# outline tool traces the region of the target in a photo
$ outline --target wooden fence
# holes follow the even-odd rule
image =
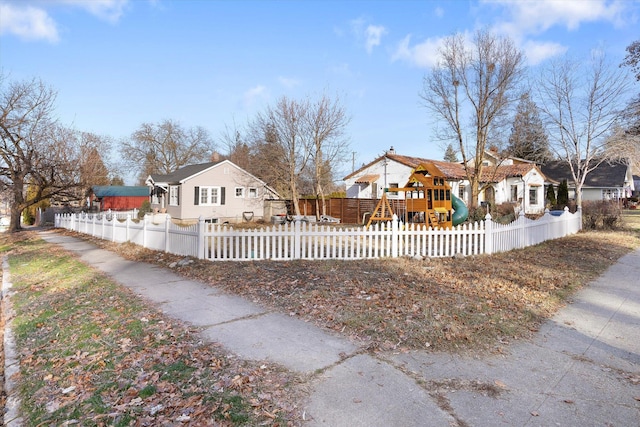
[[[535,220],[527,219],[523,214],[515,221],[506,225],[493,222],[489,214],[485,220],[472,224],[467,223],[450,229],[432,229],[422,225],[404,224],[397,220],[378,223],[368,228],[360,226],[349,227],[310,223],[300,221],[252,229],[236,229],[232,226],[206,223],[203,218],[197,223],[186,226],[175,224],[167,214],[148,215],[142,220],[133,220],[130,214],[125,220],[104,214],[58,214],[55,218],[55,226],[116,242],[130,242],[155,250],[216,261],[284,260],[303,259],[339,259],[344,260],[406,256],[427,257],[445,257],[459,254],[464,255],[491,254],[528,246],[576,233],[581,229],[581,211],[572,214],[566,209],[562,212],[546,212],[542,218]]]

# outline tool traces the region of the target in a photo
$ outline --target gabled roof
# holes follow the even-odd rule
[[[584,186],[600,188],[624,187],[628,166],[622,162],[603,162],[590,172],[587,175]],[[555,181],[561,182],[565,179],[570,186],[574,183],[570,168],[565,161],[551,161],[542,165],[541,169],[545,176]]]
[[[198,174],[224,161],[220,161],[218,162],[210,162],[185,166],[169,174],[161,175],[163,174],[152,174],[151,177],[155,183],[160,183],[175,184],[179,183],[188,178]]]
[[[532,170],[535,170],[542,174],[544,173],[534,164],[526,163],[521,164],[501,165],[497,167],[485,166],[482,171],[481,182],[499,182],[507,178],[516,177],[523,177]]]
[[[228,160],[222,160],[222,161],[197,164],[185,166],[169,174],[162,175],[158,174],[151,174],[147,180],[147,184],[151,186],[156,185],[175,185],[183,183],[186,180],[202,173],[214,167],[224,163],[236,168],[262,184],[271,192],[276,196],[280,197],[277,191],[259,178],[250,173]]]
[[[392,153],[387,153],[386,155],[381,156],[354,172],[345,177],[344,180],[354,177],[372,165],[386,158],[395,161],[413,169],[417,168],[421,164],[425,164],[430,163],[436,166],[444,175],[446,179],[455,180],[459,180],[466,179],[466,173],[464,167],[461,163],[454,163],[443,161],[427,159],[417,157],[405,156]],[[481,179],[481,182],[498,182],[509,177],[514,177],[523,176],[533,169],[543,174],[543,172],[533,163],[520,163],[522,164],[505,165],[501,165],[497,167],[484,167]]]
[[[149,196],[149,188],[145,186],[93,186],[92,190],[96,198],[111,197],[119,196],[122,197],[136,197]]]
[[[413,169],[424,163],[432,163],[444,174],[446,178],[453,179],[464,179],[466,175],[463,166],[457,163],[452,163],[416,157],[406,156],[391,153],[387,153],[387,154],[379,157],[343,178],[345,180],[358,175],[365,169],[386,158],[397,162]]]

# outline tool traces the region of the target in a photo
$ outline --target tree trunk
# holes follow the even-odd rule
[[[21,223],[21,216],[22,210],[17,204],[13,204],[10,209],[10,222],[8,230],[9,233],[18,231],[22,230]]]
[[[13,200],[10,207],[10,211],[11,215],[9,227],[8,232],[14,232],[22,230],[21,223],[21,215],[24,208],[24,177],[20,176],[14,176],[12,192]]]

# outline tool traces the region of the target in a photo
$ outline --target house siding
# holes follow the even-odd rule
[[[387,157],[385,167],[385,158],[381,158],[354,172],[344,179],[346,188],[347,198],[380,198],[385,187],[389,187],[393,183],[398,183],[400,187],[404,186],[413,171],[412,167]],[[494,193],[493,204],[499,204],[511,202],[511,185],[519,185],[518,194],[519,209],[524,209],[526,214],[536,214],[544,212],[545,207],[544,194],[544,175],[535,166],[531,165],[531,169],[523,177],[517,176],[508,176],[490,185]],[[448,174],[447,183],[451,188],[452,193],[467,203],[470,195],[470,184],[468,180],[458,176],[452,177]],[[380,175],[376,182],[369,184],[355,182],[365,175]],[[387,193],[388,199],[404,199],[404,194]],[[500,164],[506,166],[517,164],[529,164],[525,162],[514,162],[510,158]],[[487,202],[486,195],[484,191],[479,194],[478,202]],[[532,203],[530,191],[534,187],[536,192],[536,203]],[[435,166],[440,168],[445,162],[440,162]],[[496,165],[490,158],[489,165]]]
[[[149,200],[148,196],[141,197],[139,196],[104,196],[100,202],[100,210],[104,211],[108,210],[121,211],[135,209],[140,209],[143,203]]]
[[[277,195],[267,188],[264,183],[230,162],[223,161],[182,180],[181,183],[170,183],[169,187],[179,185],[178,204],[172,206],[168,192],[164,195],[164,199],[151,205],[155,209],[165,209],[171,217],[186,220],[194,220],[201,217],[219,222],[239,222],[264,219],[265,205],[265,199],[276,199]],[[218,203],[214,205],[201,204],[197,194],[205,187],[218,187]],[[236,195],[236,188],[242,188],[241,195]]]

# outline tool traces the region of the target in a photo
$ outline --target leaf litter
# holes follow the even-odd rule
[[[637,235],[611,232],[585,233],[502,254],[422,260],[408,258],[350,261],[289,261],[213,262],[181,257],[149,250],[132,244],[117,244],[66,231],[59,231],[90,241],[130,260],[153,263],[279,311],[286,313],[348,338],[372,352],[421,350],[501,352],[512,341],[529,337],[545,319],[554,314],[574,292],[594,278],[619,258],[640,245]],[[137,425],[201,425],[202,420],[215,420],[216,425],[242,425],[246,410],[239,415],[237,395],[247,402],[254,421],[266,425],[297,425],[302,420],[298,405],[305,394],[297,385],[303,381],[284,370],[270,366],[266,368],[238,360],[214,344],[204,344],[198,340],[196,331],[147,308],[136,312],[136,316],[101,328],[107,335],[97,334],[94,339],[122,356],[110,360],[96,350],[82,352],[62,362],[38,355],[38,346],[22,356],[35,371],[53,373],[32,398],[41,405],[54,394],[61,410],[72,401],[98,400],[106,412],[93,414],[96,425],[104,425],[133,416]],[[126,302],[134,296],[103,296],[113,309],[127,314]],[[117,378],[111,386],[97,390],[95,376],[104,375],[109,370]],[[145,325],[142,336],[131,338],[122,329],[137,323]],[[100,310],[90,313],[94,321],[102,320]],[[219,400],[209,401],[212,391],[219,392]],[[65,395],[59,392],[72,386],[76,387]],[[33,283],[36,289],[47,286],[42,283]],[[57,342],[54,336],[45,347]],[[51,329],[45,325],[37,331]]]

